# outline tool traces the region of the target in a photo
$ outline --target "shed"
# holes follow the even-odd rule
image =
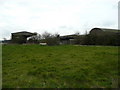
[[[109,34],[110,35],[116,34],[120,34],[120,30],[116,29],[112,29],[102,28],[93,28],[92,30],[91,28],[90,34],[101,35]]]
[[[26,32],[28,31],[21,31],[23,32],[19,32],[11,33],[12,38],[11,36],[12,42],[13,43],[20,43],[18,44],[26,43],[28,37],[30,37],[34,35],[36,35],[36,33]]]
[[[120,41],[120,30],[118,29],[113,29],[99,28],[93,28],[90,32],[89,34],[90,40],[92,43],[92,44],[97,45],[112,45],[119,46],[120,44],[119,39]]]
[[[74,44],[74,42],[75,38],[79,35],[72,34],[74,35],[70,35],[60,36],[60,40],[61,44]]]

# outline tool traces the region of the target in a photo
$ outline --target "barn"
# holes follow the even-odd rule
[[[73,34],[71,35],[60,36],[60,44],[75,44],[75,39],[78,35]]]
[[[91,28],[90,34],[95,35],[107,35],[105,34],[109,35],[107,34],[111,35],[115,34],[117,34],[115,35],[120,34],[120,30],[116,29],[112,29],[102,28],[93,28],[92,30]]]
[[[36,33],[33,33],[25,31],[23,31],[19,32],[11,33],[11,39],[12,43],[16,43],[21,44],[26,43],[28,37],[30,37],[34,35],[36,35]]]
[[[119,46],[120,44],[119,39],[120,41],[120,30],[116,29],[112,29],[100,28],[95,28],[91,29],[91,30],[89,34],[90,44],[95,45],[112,45]]]

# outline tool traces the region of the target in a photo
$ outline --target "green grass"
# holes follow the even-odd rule
[[[3,72],[3,88],[54,88],[112,88],[117,87],[118,73],[118,47],[110,47],[104,46],[100,47],[90,46],[74,46],[70,45],[56,46],[49,46],[29,45],[7,45],[2,47],[3,53],[2,58],[3,58],[2,62]]]

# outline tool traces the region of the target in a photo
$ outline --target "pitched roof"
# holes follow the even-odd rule
[[[22,32],[16,32],[11,34],[18,35],[35,35],[35,33],[33,33],[25,31],[20,31]]]

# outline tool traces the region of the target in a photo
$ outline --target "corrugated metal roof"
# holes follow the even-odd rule
[[[109,32],[120,32],[120,30],[116,29],[112,29],[100,28],[101,30]]]
[[[20,32],[15,32],[11,34],[14,34],[25,33],[30,33],[32,32],[22,31]]]
[[[94,28],[91,30],[96,29],[97,29],[107,32],[116,32],[114,33],[120,32],[120,30],[118,29],[113,29],[101,28]]]
[[[20,31],[22,32],[16,32],[11,34],[18,35],[34,35],[36,33],[33,33],[25,31]]]

